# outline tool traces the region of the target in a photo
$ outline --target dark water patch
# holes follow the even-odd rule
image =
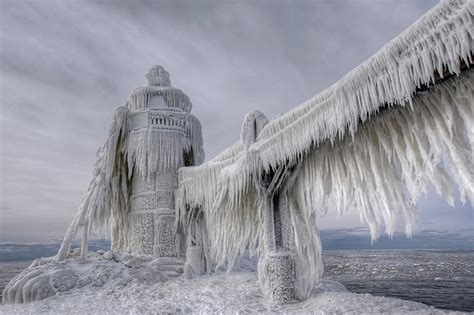
[[[349,290],[354,293],[369,293],[378,296],[382,296],[414,301],[420,302],[441,309],[469,312],[474,312],[474,281],[460,281],[440,280],[436,281],[420,280],[415,281],[399,280],[379,280],[365,281],[361,280],[359,281],[342,281],[343,285]]]
[[[345,285],[352,293],[369,293],[374,295],[390,297],[420,302],[437,308],[461,311],[474,311],[474,251],[454,250],[360,250],[356,251],[323,251],[323,257],[325,268],[324,277],[328,279],[338,281]]]

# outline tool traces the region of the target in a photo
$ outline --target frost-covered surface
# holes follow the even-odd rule
[[[372,292],[376,295],[398,296],[403,299],[422,301],[448,309],[472,310],[474,286],[474,277],[472,272],[474,265],[473,252],[432,250],[417,251],[413,250],[394,250],[378,251],[363,250],[361,251],[323,251],[323,259],[326,266],[322,284],[326,285],[325,280],[333,280],[343,283],[353,292]],[[66,306],[68,310],[77,307],[76,313],[87,311],[92,314],[101,313],[104,308],[112,312],[112,306],[100,305],[100,298],[105,298],[104,302],[118,303],[116,313],[125,313],[129,310],[148,310],[148,313],[179,309],[186,310],[182,303],[177,302],[175,309],[173,304],[178,298],[178,286],[182,285],[187,307],[194,304],[193,313],[204,313],[205,310],[223,308],[228,304],[230,309],[240,309],[255,313],[262,309],[269,310],[289,310],[301,313],[317,313],[319,309],[315,301],[308,303],[298,303],[290,307],[272,306],[258,290],[255,277],[256,260],[245,257],[237,260],[235,267],[236,272],[231,273],[228,278],[220,272],[210,276],[195,278],[189,282],[181,279],[173,279],[159,285],[147,284],[140,287],[133,279],[125,286],[114,290],[111,297],[104,293],[112,291],[108,284],[114,285],[114,281],[108,282],[101,287],[76,289],[42,301],[24,305],[0,304],[0,313],[36,313],[36,309],[46,312],[61,313],[61,307]],[[330,313],[330,307],[327,292],[324,298],[320,297],[317,301],[322,303],[322,309]],[[120,294],[139,299],[134,305],[126,304]],[[85,294],[85,299],[94,304],[90,306],[80,305],[81,301],[86,304],[80,297],[81,292]],[[225,295],[251,303],[247,306],[239,304]],[[349,305],[336,305],[334,298],[331,302],[335,310],[344,307],[348,309]],[[0,264],[0,277],[7,271],[8,265]],[[139,298],[136,292],[132,294],[132,290],[143,290],[144,296]],[[365,303],[369,298],[358,298],[352,302]],[[363,307],[354,304],[350,306],[355,310],[359,310]],[[393,306],[389,312],[397,314],[397,309]],[[230,281],[235,281],[235,287],[231,286]],[[218,285],[223,281],[227,281],[226,285]],[[247,294],[256,296],[247,298]],[[152,303],[151,299],[159,300]],[[219,289],[222,292],[212,292]],[[167,295],[167,291],[174,291]],[[160,310],[153,310],[155,306]],[[121,312],[120,307],[125,307]]]
[[[330,212],[344,213],[347,209],[357,208],[361,219],[369,225],[372,239],[377,239],[384,227],[388,235],[393,235],[399,219],[404,219],[407,236],[412,234],[416,224],[416,202],[430,184],[452,205],[454,200],[454,187],[459,187],[461,201],[474,203],[473,149],[474,137],[473,105],[474,101],[474,71],[466,68],[472,63],[474,0],[447,0],[441,2],[368,60],[357,67],[334,85],[293,110],[271,121],[257,132],[258,124],[243,123],[241,132],[255,137],[246,137],[203,166],[181,169],[177,206],[184,212],[187,207],[202,208],[208,221],[213,256],[219,261],[227,259],[231,261],[248,246],[265,246],[265,203],[258,188],[263,173],[287,171],[297,163],[301,168],[289,198],[295,252],[300,262],[307,262],[304,268],[296,268],[307,273],[297,281],[297,285],[310,293],[311,286],[320,276],[321,265],[311,259],[321,254],[314,223],[316,216]],[[447,153],[450,172],[445,169],[442,156]],[[458,75],[440,80],[448,74]],[[275,182],[277,192],[281,182]]]
[[[474,34],[473,27],[474,2],[470,0],[443,0],[365,62],[355,68],[335,84],[296,108],[271,121],[262,131],[252,149],[264,168],[292,159],[305,152],[313,145],[329,139],[333,141],[345,135],[347,131],[352,135],[356,132],[358,126],[385,105],[403,105],[412,99],[417,88],[434,82],[435,78],[446,73],[459,74],[463,65],[472,63],[473,41]]]
[[[304,302],[282,306],[271,305],[262,297],[254,275],[246,273],[228,275],[208,276],[184,282],[182,279],[153,285],[146,285],[136,282],[126,287],[110,288],[103,290],[90,288],[85,290],[58,297],[53,297],[43,301],[26,304],[6,305],[0,306],[0,313],[7,314],[43,313],[94,314],[114,314],[135,313],[145,314],[154,313],[260,313],[306,313],[310,312],[314,314],[343,313],[378,314],[382,313],[395,314],[405,313],[416,314],[436,314],[455,313],[438,310],[419,303],[381,297],[377,297],[367,294],[360,295],[343,292],[341,286],[324,280],[320,288],[316,286],[314,295]]]
[[[69,259],[58,262],[54,257],[43,258],[35,260],[31,265],[13,278],[6,286],[2,294],[3,303],[26,303],[43,299],[56,295],[60,296],[66,294],[70,291],[81,291],[90,288],[119,288],[125,286],[134,281],[144,282],[149,284],[166,281],[171,278],[179,277],[182,273],[182,261],[178,259],[165,257],[157,258],[147,255],[137,255],[114,253],[110,251],[105,252],[101,250],[96,253],[90,251],[86,259],[79,257],[79,251],[74,252]]]
[[[58,260],[65,259],[70,250],[72,240],[81,227],[83,231],[81,249],[83,257],[87,251],[88,238],[93,228],[99,229],[107,226],[111,221],[112,247],[115,251],[129,251],[140,254],[150,254],[160,257],[180,256],[180,239],[174,235],[174,191],[177,187],[177,169],[185,165],[196,165],[202,163],[204,156],[201,126],[198,119],[190,113],[192,106],[188,97],[180,90],[171,87],[169,73],[160,66],[153,66],[147,75],[147,85],[134,90],[125,105],[117,109],[105,145],[99,149],[92,180],[75,217],[68,230],[57,256]]]
[[[403,218],[406,224],[406,232],[410,236],[416,224],[416,202],[431,183],[451,204],[454,200],[454,188],[456,184],[461,192],[461,200],[474,200],[474,185],[472,151],[473,138],[474,70],[468,70],[458,77],[452,77],[414,98],[412,107],[402,107],[381,113],[361,126],[354,137],[347,137],[333,144],[325,142],[305,156],[290,199],[293,228],[297,253],[303,257],[317,257],[319,251],[318,246],[312,246],[310,242],[314,242],[315,216],[335,211],[340,214],[353,207],[359,211],[361,219],[368,223],[373,240],[379,236],[383,225],[389,234],[394,233],[398,218]],[[264,229],[263,210],[257,194],[251,169],[254,160],[246,154],[238,154],[227,160],[207,163],[200,167],[182,169],[179,206],[189,204],[203,207],[206,214],[214,252],[218,261],[227,258],[231,260],[248,245],[264,244],[256,241],[261,239]],[[444,170],[443,153],[447,152],[451,173]],[[314,264],[309,268],[300,269],[318,276],[318,265]],[[304,283],[311,283],[311,277],[301,277]],[[216,195],[204,191],[204,186]],[[303,283],[303,287],[311,287]]]
[[[181,173],[177,207],[181,214],[191,209],[200,209],[206,218],[212,247],[211,256],[221,263],[227,260],[231,266],[234,259],[248,247],[262,256],[259,274],[264,281],[282,272],[267,270],[274,265],[286,264],[288,273],[294,272],[298,298],[310,298],[299,306],[308,309],[317,305],[321,310],[368,312],[423,310],[423,305],[343,293],[313,293],[313,286],[320,278],[323,269],[320,261],[321,247],[315,224],[316,215],[334,211],[340,214],[352,207],[358,209],[361,219],[368,223],[373,240],[379,236],[383,227],[392,236],[399,216],[405,220],[406,234],[411,235],[416,221],[415,203],[430,183],[452,204],[455,183],[459,187],[462,201],[474,202],[474,186],[472,150],[474,142],[473,126],[474,70],[464,70],[472,61],[474,0],[446,0],[439,4],[400,35],[334,85],[293,110],[269,122],[254,113],[243,124],[241,141],[202,167],[185,169]],[[149,178],[159,178],[157,171],[175,170],[185,164],[183,153],[192,154],[190,166],[202,162],[202,141],[199,122],[188,114],[191,108],[188,98],[180,91],[169,87],[169,79],[158,66],[149,87],[135,89],[126,106],[119,109],[114,119],[107,143],[99,152],[93,180],[76,217],[66,235],[64,244],[58,255],[59,260],[64,259],[69,251],[71,241],[79,227],[83,227],[82,257],[86,255],[88,236],[92,228],[103,226],[112,219],[112,239],[114,250],[128,250],[146,248],[145,252],[166,256],[176,256],[174,249],[162,249],[160,245],[177,243],[170,228],[174,213],[166,213],[166,222],[161,222],[153,215],[149,218],[142,218],[147,206],[142,204],[137,222],[130,220],[130,191],[147,184]],[[296,253],[295,268],[284,262],[283,251],[269,254],[268,213],[263,196],[269,200],[282,191],[286,208],[291,214],[284,223],[291,237],[286,258]],[[6,291],[7,300],[14,295],[14,302],[20,290],[24,301],[45,297],[60,290],[47,284],[57,283],[56,274],[32,276],[35,280],[17,278]],[[216,307],[204,311],[237,311],[249,305],[260,311],[291,311],[292,305],[280,308],[250,299],[247,304],[232,304],[240,300],[230,293],[230,297],[220,297]],[[132,291],[147,292],[143,283],[126,286],[111,304],[124,306],[129,311],[140,299]],[[160,109],[162,99],[169,105],[166,115],[147,115],[146,128],[133,127],[143,123],[137,113],[153,105]],[[195,305],[172,298],[164,301],[175,311],[191,311]],[[263,193],[259,186],[262,173],[276,173],[269,187],[270,194]],[[188,282],[174,282],[180,295],[199,281],[214,283],[212,277]],[[290,173],[298,167],[295,184],[283,189]],[[217,286],[238,286],[239,276],[231,284],[221,275]],[[443,152],[448,154],[452,177],[443,167]],[[190,298],[207,299],[197,287]],[[233,292],[254,289],[241,283]],[[130,185],[132,174],[140,174],[138,183]],[[427,92],[414,94],[418,90],[435,83]],[[173,293],[173,284],[152,284],[170,287],[167,292]],[[104,296],[105,300],[114,298],[113,290]],[[447,74],[455,74],[460,76],[438,80]],[[98,310],[109,311],[109,303]],[[151,233],[158,226],[161,233]],[[159,303],[153,294],[152,303]],[[214,291],[209,298],[217,299]],[[355,303],[356,309],[346,307]]]
[[[227,274],[221,272],[208,276],[197,277],[190,280],[182,278],[173,278],[163,282],[150,278],[149,266],[150,262],[139,265],[130,263],[131,269],[122,263],[104,259],[94,254],[95,258],[90,257],[87,264],[79,259],[69,259],[62,263],[79,275],[79,282],[84,284],[46,299],[25,304],[0,304],[0,314],[53,313],[84,314],[163,313],[306,313],[324,314],[331,313],[381,313],[398,314],[402,313],[417,314],[442,314],[446,312],[419,303],[388,298],[376,297],[369,294],[351,294],[338,282],[323,280],[321,284],[315,287],[309,299],[303,302],[280,306],[272,304],[264,298],[257,283],[254,262],[245,259],[237,263],[237,271]],[[113,273],[106,275],[107,269]]]

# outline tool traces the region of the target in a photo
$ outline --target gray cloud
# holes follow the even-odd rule
[[[290,109],[332,84],[399,33],[436,3],[430,0],[404,1],[278,1],[114,1],[108,0],[62,1],[56,0],[24,1],[2,0],[1,4],[0,63],[1,91],[1,184],[0,241],[35,241],[61,237],[73,215],[89,180],[97,148],[104,142],[115,107],[123,104],[132,89],[142,84],[147,70],[153,64],[160,63],[170,72],[173,85],[184,90],[192,99],[195,113],[202,122],[207,158],[212,157],[238,138],[242,117],[249,111],[258,109],[273,117]],[[445,203],[432,206],[436,209],[445,209]],[[355,224],[352,217],[348,224]]]

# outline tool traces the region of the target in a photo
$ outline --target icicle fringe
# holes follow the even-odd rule
[[[302,158],[302,168],[291,194],[291,209],[297,259],[297,264],[305,266],[304,273],[297,281],[299,298],[305,298],[322,274],[321,247],[314,217],[331,212],[341,214],[354,207],[369,226],[373,240],[378,238],[384,225],[388,235],[393,235],[399,218],[404,218],[406,235],[411,235],[416,225],[416,202],[430,183],[450,204],[454,202],[454,183],[459,187],[462,201],[474,202],[473,155],[472,139],[474,98],[474,70],[466,70],[458,77],[452,77],[417,95],[412,101],[412,106],[390,107],[360,125],[355,133],[335,142],[325,141],[316,146]],[[201,166],[181,169],[177,208],[184,223],[183,210],[186,206],[201,207],[205,213],[211,242],[211,255],[220,265],[227,261],[231,267],[234,260],[248,248],[253,252],[260,253],[264,242],[260,199],[253,183],[254,169],[263,168],[258,159],[254,159],[239,145],[235,144],[213,160]],[[446,171],[443,159],[443,152],[448,152],[451,174]]]
[[[128,105],[131,111],[135,111],[143,109],[147,109],[150,98],[154,96],[159,95],[163,96],[167,103],[169,107],[174,108],[180,109],[185,112],[190,113],[192,109],[192,104],[188,96],[179,89],[169,86],[142,86],[144,87],[139,87],[133,90],[128,100]]]
[[[72,242],[79,228],[83,227],[83,236],[81,242],[81,256],[85,257],[87,253],[87,247],[89,236],[93,228],[99,228],[107,225],[112,218],[113,222],[112,233],[112,239],[114,244],[121,249],[127,247],[128,225],[128,171],[124,162],[124,157],[126,150],[128,133],[130,128],[128,115],[129,111],[127,107],[119,107],[116,112],[105,145],[99,149],[97,156],[97,161],[94,166],[93,177],[76,215],[67,231],[59,251],[56,257],[58,261],[66,259],[69,253]]]
[[[192,163],[199,164],[204,160],[203,142],[200,122],[194,115],[187,113],[175,113],[175,115],[183,115],[185,122],[183,130],[162,128],[145,128],[131,131],[130,108],[136,108],[128,102],[126,107],[119,107],[116,112],[105,145],[99,149],[93,173],[93,177],[76,215],[67,231],[57,256],[57,260],[63,260],[67,258],[73,240],[79,229],[83,227],[83,234],[81,240],[81,256],[86,257],[89,236],[94,229],[99,229],[105,226],[112,225],[112,250],[117,251],[129,251],[132,244],[129,197],[132,175],[137,172],[148,178],[158,170],[177,168],[184,165],[183,157],[185,153],[192,153]],[[153,90],[159,87],[144,87]],[[174,91],[169,88],[160,91]],[[178,90],[173,89],[180,92],[175,95],[185,95]],[[133,97],[137,98],[139,94],[135,93]],[[186,95],[183,100],[189,100]]]
[[[274,168],[283,161],[298,159],[314,146],[327,140],[333,142],[344,137],[348,131],[352,136],[356,131],[360,121],[364,122],[386,105],[397,106],[410,103],[417,89],[434,83],[436,73],[442,77],[445,73],[460,75],[462,64],[468,65],[472,64],[474,29],[473,0],[449,0],[442,1],[401,34],[387,44],[373,56],[350,72],[334,85],[292,110],[271,121],[261,132],[256,143],[251,149],[253,155],[260,160],[261,166],[266,170]]]
[[[461,72],[463,62],[466,67],[472,64],[474,28],[473,23],[474,1],[448,0],[440,3],[372,57],[349,73],[337,83],[293,110],[269,122],[252,142],[245,138],[199,168],[181,168],[177,208],[181,215],[186,206],[202,207],[207,219],[213,257],[220,264],[227,261],[231,268],[233,260],[247,248],[260,254],[264,246],[262,208],[253,182],[255,175],[277,169],[279,165],[303,163],[301,172],[292,191],[291,211],[297,257],[298,270],[304,272],[297,280],[299,298],[307,295],[322,275],[321,246],[314,220],[316,216],[332,212],[340,214],[354,207],[369,226],[372,239],[377,239],[384,225],[388,235],[393,235],[400,216],[405,220],[405,233],[411,236],[416,224],[416,202],[430,184],[453,205],[454,199],[454,182],[459,187],[462,201],[473,203],[474,182],[473,177],[473,133],[474,75],[472,69]],[[259,265],[259,277],[265,290],[265,256]],[[442,158],[447,150],[451,174],[446,171]],[[458,75],[447,79],[441,83],[435,81],[447,73]],[[429,86],[428,91],[416,94],[416,90]]]

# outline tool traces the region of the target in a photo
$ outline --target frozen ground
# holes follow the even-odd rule
[[[22,271],[29,266],[32,262],[33,261],[10,261],[6,262],[0,262],[0,297],[6,285],[11,279]]]
[[[119,273],[126,276],[119,279],[111,278],[103,282],[102,286],[86,285],[79,289],[74,289],[43,300],[26,304],[9,304],[0,306],[0,314],[51,313],[85,314],[160,313],[279,313],[348,313],[371,314],[388,313],[440,314],[448,312],[415,302],[363,294],[350,293],[336,281],[324,280],[323,285],[315,289],[311,298],[303,302],[284,306],[275,306],[265,301],[260,292],[253,269],[253,261],[243,261],[238,271],[230,274],[219,273],[190,280],[174,278],[164,282],[155,282],[143,281],[143,277],[137,277],[137,271],[132,267],[129,272]],[[350,282],[359,279],[359,283],[364,283],[364,277],[369,281],[393,281],[397,278],[418,278],[433,282],[442,273],[452,281],[456,277],[472,276],[473,254],[468,255],[461,253],[451,255],[441,252],[429,252],[425,254],[390,251],[372,251],[343,252],[336,251],[325,253],[326,270],[325,278],[346,282]]]
[[[64,296],[55,296],[42,301],[25,304],[16,304],[4,305],[0,308],[0,312],[4,314],[29,313],[33,314],[44,313],[85,314],[137,313],[141,314],[156,313],[264,313],[287,312],[340,313],[352,312],[359,313],[402,313],[415,312],[421,314],[438,314],[443,312],[419,303],[381,297],[377,297],[367,294],[355,294],[349,293],[336,282],[325,281],[322,286],[315,290],[313,297],[301,303],[283,306],[276,306],[266,302],[263,298],[258,287],[255,274],[247,272],[238,272],[227,275],[223,274],[206,276],[191,280],[177,279],[162,283],[150,284],[134,281],[126,286],[118,287],[106,287],[99,289],[90,287],[83,290],[76,290]]]

